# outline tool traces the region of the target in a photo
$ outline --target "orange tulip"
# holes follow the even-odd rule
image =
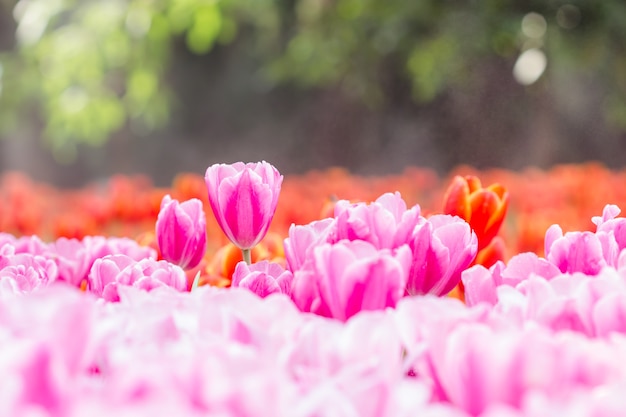
[[[468,175],[464,177],[456,175],[447,190],[444,197],[444,213],[461,217],[468,222],[478,237],[478,250],[485,248],[497,234],[503,222],[508,207],[509,197],[507,189],[498,183],[493,184],[487,187],[482,187],[480,180],[474,176]]]

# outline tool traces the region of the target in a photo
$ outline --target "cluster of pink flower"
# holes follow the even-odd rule
[[[52,243],[44,243],[36,236],[16,238],[12,235],[0,233],[0,297],[32,291],[57,281],[84,289],[88,285],[91,291],[111,301],[115,300],[114,290],[119,284],[136,285],[153,288],[158,280],[164,285],[173,285],[185,290],[186,280],[183,270],[167,262],[156,262],[156,250],[138,245],[134,240],[126,238],[85,237],[82,241],[74,239],[60,238]],[[184,285],[175,285],[175,280],[168,277],[163,279],[152,272],[158,269],[173,271],[172,278],[179,271],[183,278]],[[134,273],[141,265],[148,275]]]
[[[0,415],[23,416],[143,415],[298,416],[430,416],[471,417],[623,416],[626,411],[626,365],[620,360],[626,353],[626,224],[616,206],[607,205],[602,216],[593,219],[597,232],[563,232],[556,224],[546,231],[545,259],[531,253],[517,254],[506,265],[500,260],[488,268],[475,262],[478,250],[487,248],[494,224],[501,221],[506,207],[497,200],[506,194],[496,187],[493,195],[479,192],[480,184],[457,182],[464,193],[454,193],[450,205],[462,212],[468,200],[479,215],[472,220],[490,232],[473,232],[468,212],[464,218],[442,214],[423,217],[418,206],[408,207],[399,194],[386,193],[370,204],[337,201],[331,218],[291,227],[284,242],[285,262],[251,262],[250,251],[266,234],[279,198],[282,177],[271,164],[213,165],[205,175],[210,205],[223,232],[244,254],[232,277],[232,289],[199,286],[198,276],[187,276],[201,261],[206,250],[206,218],[199,199],[178,202],[166,195],[155,226],[161,261],[156,251],[122,238],[90,237],[44,243],[39,238],[0,234],[0,386]],[[463,282],[465,303],[445,295]],[[489,218],[490,206],[499,214]]]
[[[619,208],[613,205],[606,205],[602,216],[594,217],[593,221],[597,227],[597,232],[570,232],[563,234],[559,226],[555,224],[546,231],[545,246],[546,258],[541,258],[532,252],[515,255],[506,265],[500,261],[488,269],[478,265],[464,271],[462,280],[465,286],[465,300],[468,306],[484,304],[490,305],[513,321],[529,321],[538,322],[554,330],[570,330],[583,333],[591,337],[608,337],[613,332],[626,333],[626,250],[626,218],[618,218]]]

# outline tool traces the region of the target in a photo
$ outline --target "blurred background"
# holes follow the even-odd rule
[[[211,163],[268,160],[286,174],[340,165],[355,173],[377,175],[401,172],[406,166],[430,167],[443,174],[461,163],[479,168],[502,167],[512,169],[596,160],[615,168],[626,165],[626,0],[613,0],[47,0],[0,0],[0,171],[19,170],[53,185],[75,187],[119,173],[146,173],[159,185],[167,185],[179,171],[202,173]]]

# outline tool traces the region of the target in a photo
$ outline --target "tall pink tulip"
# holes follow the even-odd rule
[[[206,220],[201,201],[194,198],[181,203],[167,195],[162,199],[161,208],[156,223],[156,236],[160,252],[164,259],[178,265],[184,269],[191,269],[198,265],[203,258],[206,248]]]
[[[243,250],[244,254],[261,241],[266,234],[275,212],[283,178],[275,167],[264,161],[256,163],[215,164],[207,169],[205,177],[210,205],[219,225],[230,240],[237,246]]]

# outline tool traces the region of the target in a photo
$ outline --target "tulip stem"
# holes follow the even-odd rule
[[[242,249],[243,260],[245,261],[247,265],[250,265],[251,263],[251,249]]]

